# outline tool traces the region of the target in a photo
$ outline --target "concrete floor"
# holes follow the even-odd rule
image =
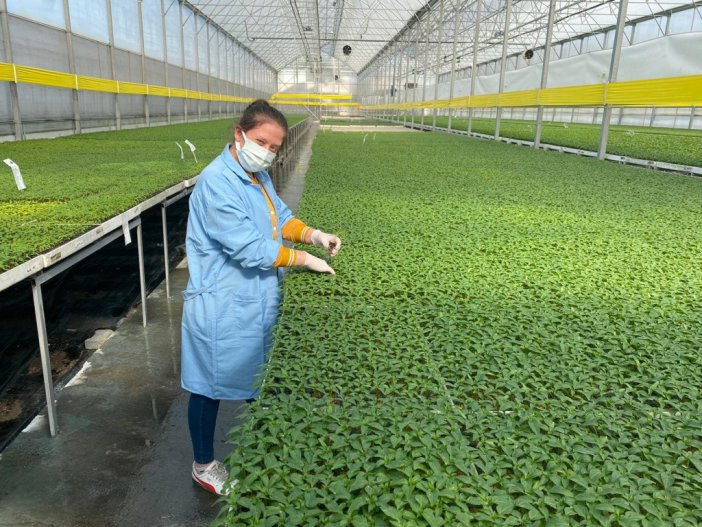
[[[142,328],[140,308],[135,309],[125,318],[112,338],[90,357],[81,371],[57,393],[57,411],[60,431],[57,437],[50,438],[44,411],[0,456],[0,527],[83,527],[104,526],[183,527],[207,525],[218,513],[219,507],[214,496],[195,486],[190,477],[192,454],[187,425],[187,394],[179,387],[181,301],[181,293],[187,282],[187,270],[184,266],[171,272],[171,299],[166,299],[165,284],[161,284],[147,299],[149,324]],[[233,447],[225,441],[227,431],[246,418],[246,403],[223,402],[220,408],[215,441],[216,456],[222,460]],[[281,193],[281,197],[295,211],[301,195],[314,132],[308,136],[300,162]]]

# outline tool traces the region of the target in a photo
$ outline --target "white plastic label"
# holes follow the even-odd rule
[[[180,150],[180,159],[183,160],[184,160],[184,152],[182,147],[177,141],[176,144]]]
[[[125,241],[125,245],[129,245],[132,242],[128,219],[126,214],[122,214],[122,228],[124,236]]]
[[[195,153],[196,148],[194,144],[193,144],[188,140],[186,138],[185,143],[187,144],[191,151],[193,155],[195,162],[197,162],[197,159]]]
[[[368,136],[368,134],[366,133],[363,138],[363,143],[364,145]]]
[[[26,186],[23,180],[20,169],[17,164],[12,161],[12,160],[8,158],[4,160],[4,163],[10,167],[13,173],[16,185],[18,190],[22,191],[26,189]]]

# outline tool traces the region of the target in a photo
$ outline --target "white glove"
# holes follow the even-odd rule
[[[335,275],[335,272],[326,261],[323,260],[308,253],[305,253],[305,257],[304,266],[308,269],[315,272],[322,273],[327,273]]]
[[[335,256],[341,247],[341,240],[335,235],[326,233],[319,230],[314,230],[311,237],[311,243],[315,246],[325,249],[330,256]]]

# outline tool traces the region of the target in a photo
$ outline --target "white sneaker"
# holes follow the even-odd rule
[[[217,495],[228,495],[231,490],[238,482],[236,479],[225,488],[225,483],[227,482],[228,474],[227,470],[221,462],[214,460],[202,470],[198,470],[194,461],[192,467],[192,477],[195,483],[196,483],[206,490]]]

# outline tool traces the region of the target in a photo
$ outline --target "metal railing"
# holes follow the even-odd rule
[[[299,158],[302,146],[302,141],[312,127],[313,121],[311,117],[308,117],[291,127],[288,131],[288,135],[281,151],[277,154],[276,159],[268,171],[276,190],[280,190],[281,186],[285,183]]]

